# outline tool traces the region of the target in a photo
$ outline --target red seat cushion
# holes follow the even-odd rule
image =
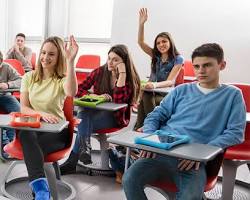
[[[225,159],[229,159],[246,160],[250,160],[250,141],[248,140],[247,139],[244,143],[230,147],[226,150],[224,157]]]
[[[164,181],[157,181],[155,182],[151,184],[149,184],[155,187],[159,188],[165,191],[173,192],[177,192],[178,190],[178,189],[175,184],[170,182]],[[210,176],[212,177],[208,177],[206,185],[204,190],[205,192],[210,190],[213,189],[217,181],[217,176]]]
[[[122,128],[115,127],[117,128],[110,128],[102,129],[95,131],[96,133],[101,134],[106,134],[115,132],[121,129]]]

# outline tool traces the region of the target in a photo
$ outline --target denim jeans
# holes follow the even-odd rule
[[[97,130],[105,128],[110,128],[117,127],[117,124],[114,117],[113,112],[108,111],[104,111],[92,109],[84,108],[84,110],[83,110],[78,113],[78,118],[82,119],[81,120],[80,124],[78,126],[78,131],[73,150],[74,153],[79,153],[80,147],[80,139],[87,141],[91,139],[90,138],[91,134],[95,132]]]
[[[137,160],[128,170],[123,176],[123,180],[122,182],[125,193],[128,200],[147,200],[144,190],[145,185],[160,180],[164,180],[175,183],[179,191],[176,194],[176,200],[201,200],[206,182],[206,172],[204,163],[201,163],[199,170],[192,169],[188,171],[180,171],[177,167],[180,160],[177,158],[162,156],[158,156],[152,160],[152,158],[142,159]]]
[[[0,110],[1,110],[7,113],[16,112],[20,112],[20,105],[16,98],[14,96],[6,94],[7,95],[1,95],[0,93]],[[15,132],[14,129],[5,129],[5,131],[3,131],[2,140],[2,144],[4,145],[8,143],[13,140]]]

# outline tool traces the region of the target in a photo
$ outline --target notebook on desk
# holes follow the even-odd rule
[[[105,98],[100,96],[96,96],[84,95],[84,96],[80,98],[74,99],[74,105],[85,107],[91,107],[95,108],[98,104],[106,102]]]
[[[137,137],[135,139],[135,143],[138,144],[146,145],[158,148],[165,149],[169,149],[175,146],[180,144],[187,143],[190,141],[190,137],[186,135],[180,135],[170,134],[166,132],[161,130],[158,130],[151,134],[145,136]]]

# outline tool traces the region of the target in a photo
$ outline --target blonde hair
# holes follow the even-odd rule
[[[57,61],[53,76],[51,77],[54,79],[62,79],[66,74],[66,60],[64,48],[64,43],[62,39],[56,36],[54,36],[46,39],[43,43],[40,49],[39,58],[40,58],[40,56],[42,52],[43,47],[46,43],[50,43],[54,44],[57,49],[58,53]],[[41,83],[44,74],[42,65],[40,59],[39,60],[38,58],[37,66],[36,64],[35,70],[33,74],[33,81]]]

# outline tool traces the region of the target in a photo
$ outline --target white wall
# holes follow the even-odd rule
[[[180,0],[125,0],[114,0],[114,6],[112,35],[111,40],[112,44],[121,43],[128,45],[133,57],[141,78],[145,78],[150,72],[150,60],[148,56],[144,54],[137,44],[138,18],[138,12],[140,7],[147,7],[149,18],[145,26],[145,40],[149,45],[153,46],[154,37],[160,32],[167,31],[171,33],[178,49],[186,59],[189,59],[193,49],[202,44],[208,42],[217,42],[223,47],[225,54],[225,59],[227,62],[227,68],[222,73],[222,82],[243,82],[250,83],[250,59],[248,59],[250,55],[250,1],[246,0],[212,0],[206,1],[202,0],[190,0],[186,1]]]
[[[1,23],[0,34],[1,41],[0,44],[0,50],[1,50],[3,54],[5,54],[6,44],[7,46],[6,41],[6,22],[5,18],[6,12],[6,0],[1,0],[0,3],[0,11],[1,9],[0,16],[0,25]]]

